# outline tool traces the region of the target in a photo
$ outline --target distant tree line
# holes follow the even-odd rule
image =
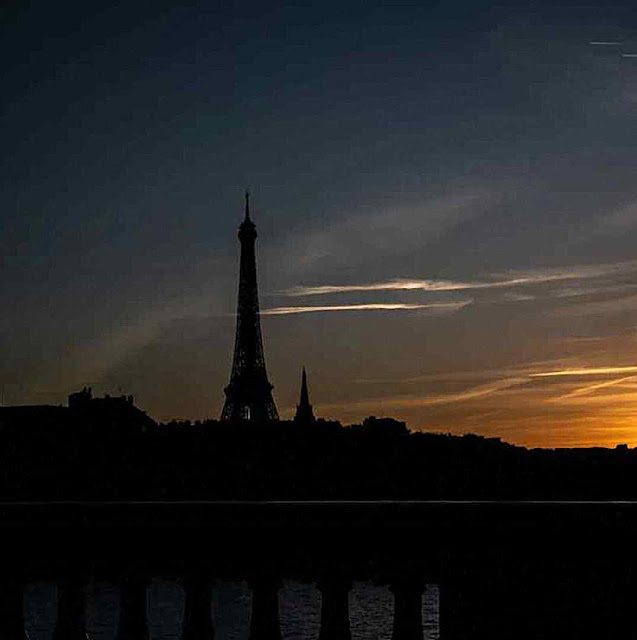
[[[176,421],[158,425],[131,404],[74,410],[54,406],[28,412],[0,410],[0,500],[194,500],[240,500],[513,499],[637,499],[637,451],[626,447],[611,449],[527,449],[477,435],[458,436],[408,431],[405,423],[389,418],[368,418],[360,424],[344,427],[338,422],[319,421],[303,425],[289,421],[262,424]]]

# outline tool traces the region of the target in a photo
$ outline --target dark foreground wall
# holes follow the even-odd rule
[[[260,625],[251,638],[276,638],[276,593],[283,579],[291,578],[316,583],[329,610],[322,613],[337,628],[324,637],[341,638],[347,592],[353,580],[366,580],[389,585],[395,597],[395,640],[418,639],[416,614],[425,583],[437,583],[440,589],[442,639],[471,638],[634,638],[637,630],[632,608],[637,595],[637,560],[633,549],[637,528],[637,505],[601,503],[363,503],[125,504],[3,505],[1,511],[3,540],[2,583],[6,593],[15,593],[21,584],[38,579],[60,584],[60,618],[79,616],[76,601],[82,585],[92,580],[108,580],[121,585],[126,624],[143,626],[145,586],[151,576],[177,577],[201,612],[199,589],[208,589],[212,579],[247,579],[253,590],[253,613]],[[120,637],[143,637],[134,633]]]

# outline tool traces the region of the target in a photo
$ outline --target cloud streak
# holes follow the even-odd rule
[[[620,384],[637,379],[637,375],[630,375],[632,376],[627,376],[600,383],[589,385],[577,389],[569,393],[560,396],[556,398],[550,399],[550,402],[559,402],[571,398],[587,395],[595,391]]]
[[[528,383],[528,379],[524,378],[510,378],[470,388],[461,392],[445,394],[439,394],[416,402],[416,405],[429,406],[453,403],[467,401],[486,396],[508,389],[515,386]],[[408,402],[407,405],[413,405],[413,402]]]
[[[637,372],[637,366],[626,366],[624,367],[599,367],[572,369],[560,370],[544,372],[529,374],[530,377],[550,377],[573,376],[603,375],[608,374],[612,374],[632,372]]]
[[[503,379],[481,385],[474,386],[459,392],[445,393],[432,393],[425,395],[404,395],[392,397],[384,397],[345,403],[339,403],[323,405],[323,408],[337,408],[346,407],[350,409],[354,407],[371,408],[376,407],[380,409],[417,407],[423,407],[450,404],[482,398],[529,382],[528,378],[517,377]]]
[[[633,261],[594,265],[584,265],[563,269],[548,269],[526,272],[504,274],[504,279],[487,281],[461,281],[430,279],[398,279],[362,284],[340,285],[297,286],[278,293],[292,297],[359,292],[394,291],[414,291],[445,292],[486,289],[503,288],[570,280],[590,279],[634,271],[637,267],[637,262]]]
[[[306,313],[321,312],[358,311],[399,310],[428,310],[436,312],[448,313],[452,313],[470,304],[473,300],[467,300],[456,302],[448,302],[420,304],[390,303],[353,304],[343,305],[301,306],[279,307],[272,308],[261,311],[261,315],[285,315]]]
[[[452,193],[413,202],[404,202],[402,196],[374,202],[367,206],[361,205],[356,209],[343,210],[340,217],[313,229],[303,226],[299,232],[290,238],[290,242],[281,255],[287,265],[291,263],[296,265],[297,269],[310,270],[337,265],[351,265],[353,259],[359,260],[361,256],[371,256],[374,261],[381,257],[402,256],[412,251],[422,251],[423,247],[439,240],[466,221],[481,215],[501,199],[500,194],[481,188],[465,186]]]

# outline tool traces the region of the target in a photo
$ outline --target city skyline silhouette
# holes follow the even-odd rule
[[[501,436],[522,446],[635,445],[634,279],[637,269],[631,237],[637,223],[633,149],[626,141],[633,127],[634,40],[631,8],[623,4],[565,7],[550,1],[527,7],[479,3],[469,6],[322,3],[321,8],[267,3],[240,10],[234,6],[176,8],[164,1],[127,10],[100,1],[85,5],[72,1],[59,8],[17,5],[3,14],[3,165],[0,301],[3,310],[0,398],[4,405],[63,404],[70,392],[90,385],[97,394],[130,394],[158,421],[219,417],[233,357],[238,253],[236,238],[238,193],[251,184],[254,197],[252,216],[259,227],[259,275],[261,323],[280,418],[295,416],[301,365],[311,372],[312,400],[325,418],[356,424],[369,415],[393,415],[415,430]]]
[[[249,194],[246,190],[244,219],[239,228],[239,237],[241,246],[238,285],[234,356],[229,385],[225,387],[226,399],[221,415],[221,420],[233,421],[240,420],[278,420],[278,413],[272,395],[272,386],[267,377],[262,339],[256,276],[256,256],[254,244],[257,234],[255,225],[250,216]],[[569,378],[612,378],[604,382],[598,382],[578,388],[565,394],[565,398],[574,397],[621,383],[632,389],[632,381],[637,378],[637,366],[586,367],[552,370],[534,367],[524,371],[510,371],[516,377],[455,394],[423,399],[415,403],[425,411],[439,404],[475,398],[527,384],[534,379]],[[499,287],[500,283],[438,283],[411,281],[396,281],[348,288],[367,290],[430,289],[465,289]],[[300,401],[296,406],[295,421],[311,422],[315,419],[308,398],[305,367],[303,367]],[[264,315],[281,315],[329,311],[329,307],[315,305],[307,307],[287,307],[265,308]],[[401,401],[379,401],[376,405],[369,403],[373,414],[385,415],[410,400],[406,398]],[[354,312],[366,307],[381,310],[404,307],[409,309],[436,305],[363,305],[343,307]],[[323,295],[338,287],[316,287],[304,291],[290,290],[291,295]],[[552,275],[540,276],[540,280],[571,280],[570,276],[557,273]],[[597,277],[597,268],[593,267],[591,277]],[[430,429],[435,432],[444,432],[446,429]],[[612,445],[626,443],[613,440]],[[327,402],[328,411],[334,406]],[[611,272],[619,267],[610,267]],[[526,276],[532,281],[535,276]],[[630,265],[624,265],[629,272]],[[480,433],[480,427],[474,431]]]

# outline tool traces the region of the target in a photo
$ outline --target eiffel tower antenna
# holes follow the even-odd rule
[[[241,250],[236,331],[233,362],[229,385],[224,389],[226,397],[221,416],[221,421],[236,421],[240,420],[259,421],[278,420],[278,414],[272,395],[273,386],[268,381],[265,362],[260,323],[256,266],[255,245],[257,236],[256,227],[250,217],[250,196],[246,189],[245,196],[245,215],[238,232]]]

